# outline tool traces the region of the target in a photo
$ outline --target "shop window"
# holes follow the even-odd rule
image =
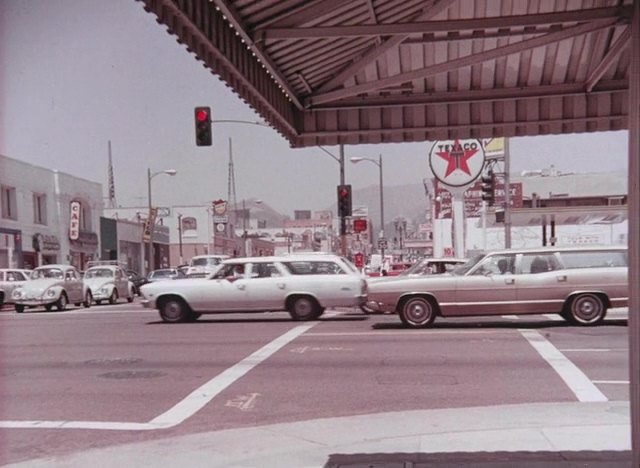
[[[34,213],[34,223],[37,224],[46,225],[47,223],[46,195],[44,194],[34,193],[33,197]]]
[[[1,198],[2,208],[1,206],[2,214],[2,218],[7,219],[17,220],[17,210],[16,191],[15,187],[1,186]]]

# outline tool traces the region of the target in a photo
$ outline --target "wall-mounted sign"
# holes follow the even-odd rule
[[[481,174],[485,161],[485,154],[483,146],[479,140],[472,139],[454,140],[449,140],[437,141],[433,146],[429,155],[429,165],[435,177],[445,185],[453,187],[463,187],[472,183]]]
[[[181,230],[183,237],[197,237],[197,219],[194,217],[188,216],[181,218],[182,225]]]
[[[72,201],[70,205],[70,214],[69,237],[70,240],[75,240],[79,239],[80,225],[81,205],[79,201]]]

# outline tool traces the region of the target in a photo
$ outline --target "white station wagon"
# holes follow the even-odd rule
[[[178,281],[160,281],[142,286],[143,307],[158,309],[164,322],[180,322],[196,320],[201,314],[223,312],[247,312],[288,311],[293,320],[315,320],[329,307],[356,307],[366,302],[367,286],[365,279],[349,261],[335,255],[295,255],[297,256],[240,258],[225,260],[214,274],[206,278]]]

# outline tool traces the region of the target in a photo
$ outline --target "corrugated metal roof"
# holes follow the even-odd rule
[[[295,146],[372,143],[548,134],[626,129],[631,0],[141,0],[173,34]]]

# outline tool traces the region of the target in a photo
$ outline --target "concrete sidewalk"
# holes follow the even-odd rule
[[[92,450],[59,458],[47,458],[11,465],[15,467],[155,467],[166,466],[205,467],[315,468],[450,467],[520,467],[533,468],[554,466],[565,467],[631,467],[629,402],[604,402],[600,403],[548,403],[453,409],[410,411],[325,419],[197,434]]]

